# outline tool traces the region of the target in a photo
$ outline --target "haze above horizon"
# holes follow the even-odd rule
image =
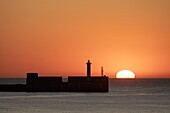
[[[83,1],[77,0],[31,0],[27,1],[21,0],[1,0],[0,5],[0,77],[25,77],[26,72],[36,72],[42,75],[60,75],[64,76],[73,75],[86,75],[86,62],[89,58],[92,63],[92,75],[100,75],[100,69],[102,65],[104,68],[104,74],[109,76],[110,78],[114,78],[117,72],[123,70],[130,70],[134,72],[137,78],[170,78],[170,32],[169,33],[170,25],[170,0],[87,0]]]

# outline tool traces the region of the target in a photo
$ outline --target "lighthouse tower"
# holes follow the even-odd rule
[[[91,74],[91,64],[89,59],[86,64],[87,64],[87,79],[90,80]]]

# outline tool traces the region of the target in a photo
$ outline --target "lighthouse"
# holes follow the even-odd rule
[[[87,79],[90,80],[91,74],[91,64],[89,59],[86,64],[87,64]]]

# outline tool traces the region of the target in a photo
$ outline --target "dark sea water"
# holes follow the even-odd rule
[[[65,92],[53,93],[37,93],[15,92],[0,92],[0,113],[170,113],[170,79],[144,79],[124,80],[110,79],[109,86],[109,93],[69,93]],[[17,84],[25,84],[25,79],[0,79],[0,84],[10,84],[8,83]]]

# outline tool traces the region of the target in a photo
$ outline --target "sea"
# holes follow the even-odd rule
[[[170,113],[170,79],[109,79],[109,93],[93,93],[71,92],[73,93],[67,92],[43,92],[45,93],[39,92],[35,93],[23,92],[0,92],[0,113]],[[10,79],[0,78],[0,84],[25,84],[25,79]]]

